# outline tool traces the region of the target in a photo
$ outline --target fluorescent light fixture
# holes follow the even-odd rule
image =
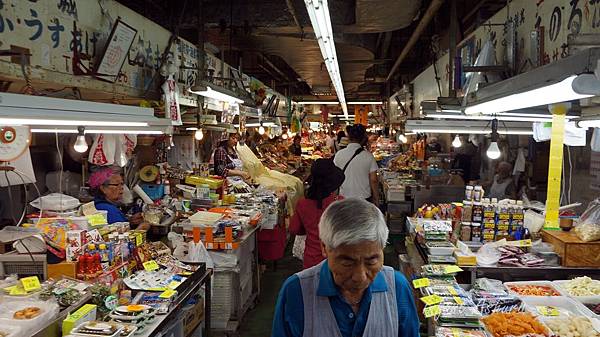
[[[300,102],[297,102],[298,105],[337,105],[340,103],[337,101],[304,101]]]
[[[197,131],[198,129],[198,127],[186,127],[186,129],[184,130],[189,131]]]
[[[347,103],[349,105],[381,105],[384,104],[380,101],[352,101]]]
[[[473,115],[451,114],[445,114],[443,113],[437,114],[426,114],[425,117],[430,118],[442,119],[453,120],[482,120],[489,121],[495,118],[500,121],[510,121],[533,122],[552,122],[552,116],[547,114],[545,118],[539,117],[510,116],[505,116],[504,114],[496,116],[497,115]]]
[[[330,15],[327,0],[304,0],[314,32],[320,48],[324,61],[343,111],[346,116],[348,111],[337,56]]]
[[[572,75],[557,83],[531,90],[506,96],[489,101],[469,106],[465,108],[465,114],[471,114],[476,113],[491,114],[531,107],[544,105],[575,100],[592,97],[592,94],[583,94],[576,92],[573,87],[573,83],[578,76]]]
[[[465,113],[470,114],[491,114],[531,107],[540,106],[556,103],[577,100],[594,96],[600,94],[600,82],[593,73],[596,71],[600,57],[600,47],[595,47],[583,50],[577,53],[547,65],[539,67],[527,72],[482,88],[474,93],[475,99],[466,104]]]
[[[27,95],[20,94],[0,93],[0,124],[9,125],[25,125],[38,126],[42,125],[61,126],[81,126],[112,127],[143,127],[162,123],[165,120],[154,117],[154,109],[133,106],[92,102],[86,101]]]
[[[579,121],[576,121],[576,126],[580,128],[600,128],[600,120],[583,120]]]
[[[276,123],[272,122],[263,122],[262,125],[264,127],[271,127],[276,126]],[[261,123],[246,123],[245,126],[248,127],[260,127],[261,125]],[[235,126],[239,128],[241,126],[238,124]]]
[[[491,123],[484,121],[457,121],[455,124],[450,121],[436,120],[408,120],[406,123],[406,130],[411,132],[420,133],[460,134],[491,134],[492,132]],[[499,124],[498,129],[498,134],[515,135],[533,135],[532,126],[525,126],[520,122],[504,122]]]
[[[240,104],[244,102],[244,101],[234,96],[232,92],[224,88],[220,88],[215,86],[213,88],[210,84],[206,83],[203,85],[196,85],[188,89],[189,92],[198,95],[229,103],[232,104]]]
[[[42,119],[20,118],[0,118],[0,124],[5,125],[46,125],[69,126],[104,126],[127,127],[139,127],[148,126],[148,123],[142,122],[127,122],[105,121],[79,120],[60,120]]]

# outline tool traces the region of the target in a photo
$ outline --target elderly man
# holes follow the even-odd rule
[[[512,175],[512,165],[505,161],[499,163],[496,169],[496,173],[493,178],[493,180],[489,188],[489,198],[497,198],[498,200],[507,199],[516,199],[517,195],[515,186]]]
[[[383,265],[383,249],[388,239],[388,230],[383,215],[375,205],[364,200],[351,198],[332,203],[323,214],[319,224],[319,234],[322,244],[322,250],[326,260],[317,265],[296,274],[286,280],[280,292],[274,316],[272,337],[391,337],[395,336],[414,337],[419,335],[419,323],[411,289],[405,277],[391,268]]]

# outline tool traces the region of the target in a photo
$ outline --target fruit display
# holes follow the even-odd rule
[[[482,318],[486,328],[494,337],[517,336],[529,335],[540,336],[549,336],[549,332],[547,328],[538,321],[536,317],[529,313],[515,312],[508,313],[494,313],[486,317]]]

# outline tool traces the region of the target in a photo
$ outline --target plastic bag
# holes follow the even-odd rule
[[[600,199],[596,199],[590,203],[587,208],[581,216],[579,222],[576,224],[575,231],[576,234],[582,241],[587,242],[600,240]]]
[[[506,240],[500,240],[500,241],[488,243],[484,244],[478,251],[476,254],[477,264],[481,266],[495,266],[498,262],[500,260],[501,254],[496,248],[505,244]]]
[[[306,235],[296,235],[295,238],[292,253],[293,251],[293,256],[297,258],[302,261],[303,261],[304,254],[305,248]]]
[[[52,193],[45,196],[40,197],[30,202],[30,205],[40,210],[60,211],[64,211],[71,210],[77,208],[80,204],[79,200],[73,197],[64,194],[56,193]]]

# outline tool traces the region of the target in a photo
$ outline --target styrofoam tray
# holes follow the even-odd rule
[[[538,306],[550,306],[558,308],[559,315],[554,317],[560,317],[564,318],[572,315],[589,317],[590,318],[595,318],[593,312],[581,304],[568,297],[560,296],[553,296],[549,297],[539,296],[532,296],[528,297],[522,297],[523,302],[525,303],[526,309],[535,315],[540,316],[543,320],[545,317],[537,309]]]
[[[211,226],[216,222],[222,219],[223,218],[223,214],[216,213],[203,211],[199,211],[192,215],[189,219],[192,225],[199,226]]]
[[[582,303],[595,304],[600,303],[600,295],[592,296],[575,296],[570,294],[563,286],[565,284],[571,280],[559,280],[553,282],[555,286],[555,287],[559,292],[565,296],[571,297],[572,298],[577,301]]]
[[[514,291],[509,287],[511,286],[524,286],[528,285],[539,286],[546,286],[550,287],[555,290],[558,294],[561,294],[553,283],[549,281],[520,281],[518,282],[505,282],[504,284],[510,294],[513,294],[519,297],[557,297],[555,296],[538,296],[522,295]],[[559,296],[561,295],[556,295]]]

